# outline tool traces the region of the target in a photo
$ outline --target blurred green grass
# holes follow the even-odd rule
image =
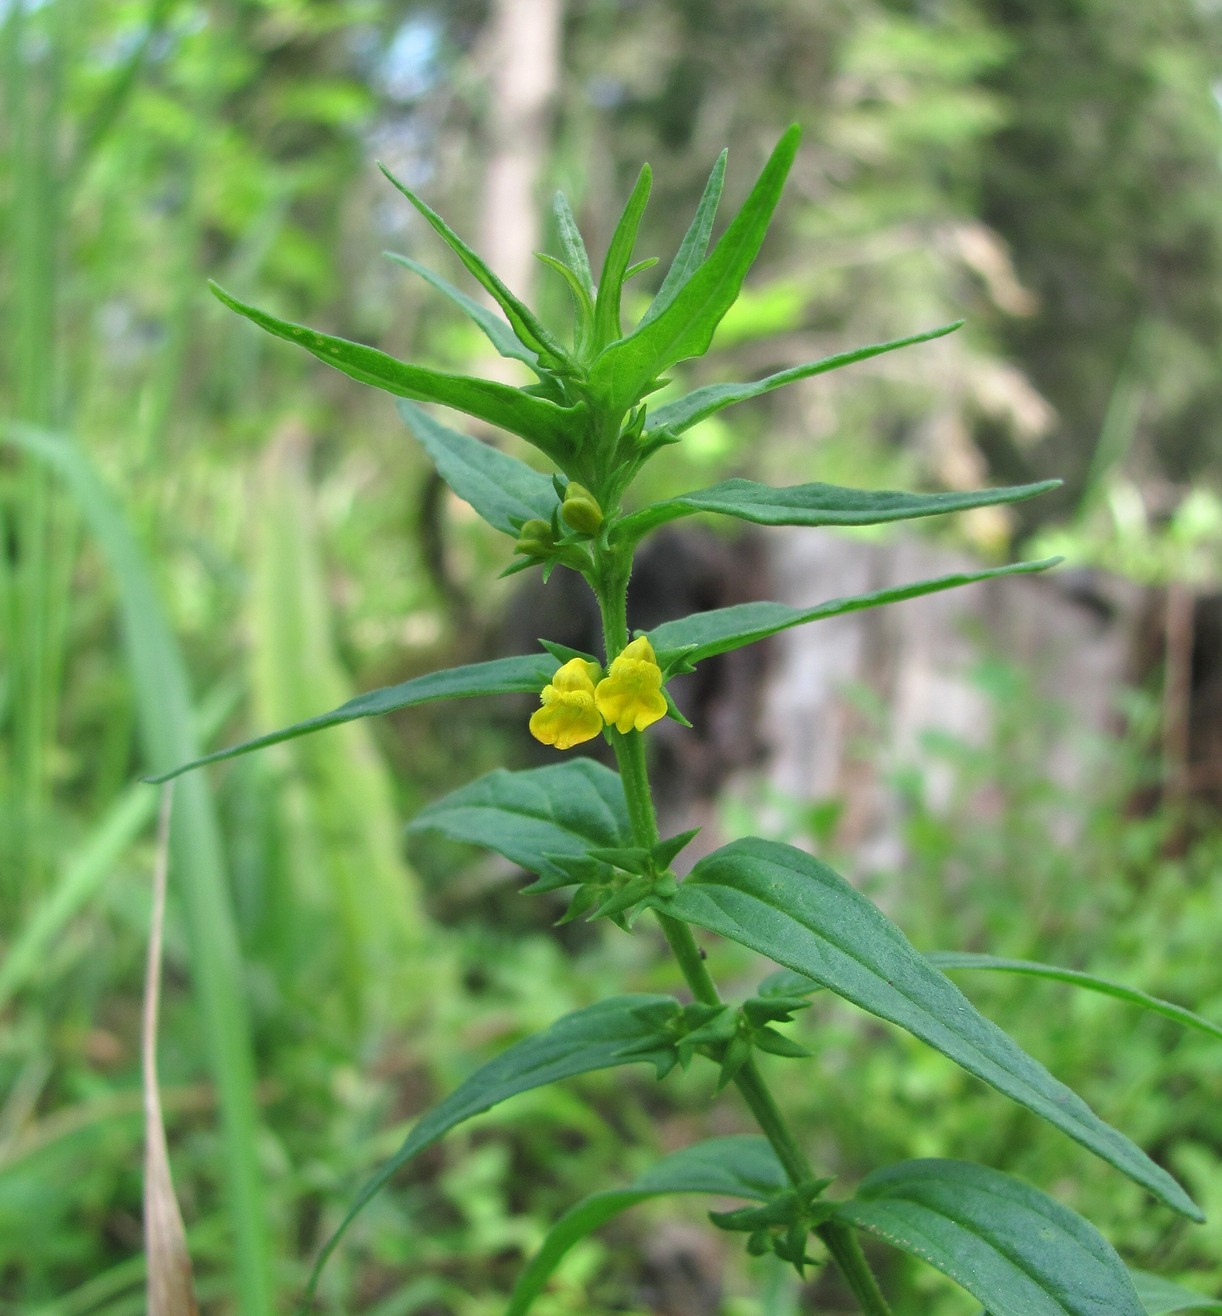
[[[206,301],[205,273],[267,281],[281,299],[426,345],[446,365],[470,355],[471,341],[405,296],[395,319],[349,265],[373,260],[372,225],[341,244],[360,192],[370,89],[334,79],[331,96],[306,94],[358,6],[219,6],[212,22],[169,0],[82,7],[10,3],[0,14],[3,394],[0,454],[0,1308],[43,1316],[113,1316],[142,1310],[137,1022],[156,793],[134,778],[209,745],[333,706],[355,690],[442,664],[470,638],[448,630],[446,600],[426,571],[415,488],[422,468],[391,412],[254,342]],[[673,987],[648,937],[556,940],[537,910],[519,914],[502,872],[452,853],[407,864],[397,826],[424,795],[514,752],[500,722],[446,714],[381,728],[351,727],[183,784],[178,797],[161,1062],[172,1155],[206,1309],[258,1315],[285,1307],[354,1189],[421,1108],[508,1041],[612,990]],[[1108,748],[1098,787],[1075,797],[1075,845],[1054,847],[1037,735],[1026,752],[942,744],[960,789],[946,811],[928,804],[919,767],[898,775],[910,865],[875,880],[918,946],[972,948],[1081,964],[1221,1019],[1222,867],[1216,823],[1183,833],[1181,816],[1127,808],[1149,768],[1142,738]],[[653,1149],[736,1127],[734,1110],[711,1106],[712,1073],[667,1082],[601,1077],[523,1099],[454,1140],[374,1205],[326,1274],[325,1311],[474,1316],[499,1312],[522,1252],[581,1193],[630,1178]],[[1099,1222],[1131,1260],[1208,1293],[1222,1286],[1218,1236],[1165,1220],[1133,1191],[921,1050],[820,1001],[822,1084],[768,1061],[819,1155],[848,1183],[885,1157],[950,1153],[992,1160],[1049,1188]],[[1176,1171],[1217,1220],[1222,1063],[1217,1046],[1112,1002],[1022,980],[964,980],[965,989],[1067,1082]],[[931,112],[914,148],[901,105],[843,117],[833,132],[905,161],[898,193],[883,170],[864,189],[836,191],[828,219],[803,221],[843,244],[829,274],[781,272],[736,331],[746,346],[798,326],[792,289],[868,309],[869,281],[843,234],[930,201],[917,161],[939,119],[938,83],[921,94]],[[702,1221],[700,1208],[643,1209],[573,1252],[540,1316],[639,1307],[641,1246],[667,1220]],[[823,445],[823,477],[903,481],[917,464],[912,451],[859,437],[912,427],[927,395],[899,376],[875,379],[841,404],[842,443]],[[785,1316],[812,1307],[786,1277],[727,1254],[725,1316]],[[694,440],[659,481],[680,487],[718,471],[768,428],[747,418]],[[918,254],[878,277],[916,321],[944,321],[932,256]],[[942,1280],[890,1259],[896,1297],[933,1316],[968,1310]],[[460,515],[451,522],[450,565],[460,583],[482,576],[495,554]],[[1030,694],[1017,679],[992,686],[1000,726],[1032,725]],[[791,415],[760,465],[789,471],[804,417]],[[277,58],[276,25],[296,23],[307,68]],[[983,131],[993,113],[972,89],[953,133]],[[978,818],[973,793],[983,780],[1005,783],[1001,815]],[[854,58],[885,63],[888,24],[873,23]],[[969,72],[998,57],[984,36],[963,48]],[[760,967],[718,950],[731,976]]]

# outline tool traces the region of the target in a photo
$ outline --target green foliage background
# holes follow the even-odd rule
[[[349,694],[477,655],[506,598],[472,584],[503,564],[477,526],[448,514],[441,544],[424,495],[425,464],[387,401],[254,334],[205,296],[209,275],[257,303],[431,366],[459,369],[481,350],[427,285],[377,258],[384,245],[434,263],[438,248],[370,164],[381,156],[467,235],[479,230],[483,165],[496,144],[487,7],[333,0],[176,0],[84,6],[11,0],[0,11],[5,110],[0,128],[0,800],[0,1304],[42,1316],[140,1311],[138,1016],[154,796],[133,779],[175,744],[206,748],[334,706]],[[967,316],[930,373],[918,350],[758,401],[687,436],[656,492],[733,474],[951,486],[1066,476],[1061,504],[1023,504],[1073,544],[1114,561],[1117,526],[1150,551],[1126,566],[1163,579],[1186,572],[1186,553],[1116,512],[1126,489],[1165,509],[1185,484],[1214,485],[1222,412],[1216,346],[1222,330],[1219,15],[1192,1],[943,0],[937,4],[570,0],[541,192],[564,186],[597,253],[644,158],[659,178],[639,250],[673,251],[716,151],[728,143],[737,187],[790,118],[807,128],[794,180],[750,289],[691,382],[715,382]],[[256,1313],[287,1303],[352,1191],[420,1109],[505,1043],[613,990],[669,990],[647,944],[548,930],[515,905],[501,874],[437,846],[404,854],[400,822],[439,789],[503,760],[514,719],[450,709],[332,731],[232,766],[179,799],[180,821],[203,842],[176,858],[162,1071],[177,1179],[207,1309]],[[1130,708],[1131,746],[1108,748],[1072,803],[1079,839],[1071,851],[1049,842],[1064,802],[1047,783],[1021,677],[983,668],[1002,728],[992,749],[942,746],[962,790],[949,809],[931,807],[916,769],[899,771],[909,865],[873,880],[915,942],[1078,963],[1222,1019],[1217,830],[1127,805],[1150,785],[1148,725]],[[327,1274],[325,1310],[475,1315],[500,1311],[522,1253],[577,1195],[641,1168],[634,1150],[709,1130],[712,1076],[694,1072],[674,1089],[599,1077],[522,1098],[379,1198]],[[1162,1219],[1137,1193],[1032,1129],[947,1065],[820,1002],[828,1084],[786,1096],[847,1180],[884,1156],[974,1154],[1059,1189],[1138,1263],[1217,1294],[1222,1264],[1216,1237]],[[1184,1179],[1215,1221],[1221,1217],[1218,1047],[1049,984],[963,980],[985,1010]],[[540,1313],[651,1309],[635,1251],[672,1205],[645,1207],[574,1253]],[[796,1295],[779,1276],[744,1276],[728,1258],[726,1316],[838,1310],[835,1291]],[[897,1270],[897,1301],[941,1316],[965,1309],[935,1276]],[[1217,526],[1206,514],[1190,547],[1196,583],[1218,581]],[[983,780],[998,781],[998,816],[980,821],[973,805]],[[834,810],[794,824],[834,839]],[[976,527],[976,547],[998,551],[997,527]]]

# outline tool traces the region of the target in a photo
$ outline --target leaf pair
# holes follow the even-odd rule
[[[800,131],[793,125],[782,138],[743,207],[708,258],[703,258],[724,172],[724,158],[717,163],[694,222],[649,313],[628,337],[621,337],[620,306],[624,280],[652,261],[632,266],[631,255],[651,184],[648,167],[644,168],[611,240],[599,288],[593,288],[586,252],[566,202],[556,208],[565,261],[547,260],[568,279],[578,304],[580,333],[575,353],[566,348],[434,210],[384,168],[387,178],[430,224],[505,313],[506,323],[417,262],[405,257],[394,258],[429,281],[479,326],[500,354],[527,363],[541,382],[530,391],[487,380],[406,364],[381,351],[281,319],[210,285],[219,300],[269,333],[300,346],[351,377],[399,397],[442,404],[520,436],[567,471],[586,439],[587,406],[582,396],[597,402],[603,415],[622,416],[656,385],[660,376],[676,362],[705,351],[721,319],[732,304],[757,253],[796,151]]]
[[[1038,1190],[998,1171],[959,1161],[934,1159],[905,1162],[868,1175],[850,1200],[827,1204],[830,1228],[855,1228],[915,1257],[952,1278],[997,1316],[1138,1316],[1219,1305],[1161,1281],[1130,1274],[1115,1251],[1089,1223]],[[624,1209],[658,1195],[695,1193],[765,1202],[778,1201],[787,1186],[781,1169],[764,1138],[728,1137],[709,1140],[665,1157],[625,1188],[592,1194],[570,1209],[552,1228],[515,1287],[505,1316],[525,1316],[569,1248]]]
[[[798,625],[1003,576],[1044,570],[1057,559],[954,574],[825,603],[805,610],[768,602],[751,603],[703,612],[655,627],[648,635],[667,676],[707,657],[728,652]],[[353,720],[442,699],[521,693],[537,694],[551,678],[562,658],[541,653],[495,660],[443,670],[361,695],[330,711],[196,759],[146,779],[157,784],[206,764],[218,762]],[[506,504],[518,495],[507,486]]]
[[[824,863],[792,847],[755,838],[730,843],[701,860],[673,894],[647,898],[658,911],[741,943],[878,1017],[898,1025],[1074,1139],[1184,1215],[1199,1221],[1202,1213],[1174,1180],[976,1009],[873,904]],[[592,762],[580,759],[547,768],[515,773],[497,770],[428,807],[412,827],[437,829],[452,838],[483,844],[540,876],[558,871],[557,858],[580,858],[628,833],[628,820],[615,773]]]

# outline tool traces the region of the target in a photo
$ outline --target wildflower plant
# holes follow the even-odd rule
[[[718,159],[689,228],[647,311],[625,332],[620,305],[626,281],[655,262],[634,260],[635,239],[651,186],[644,167],[615,229],[597,282],[568,202],[558,195],[554,210],[560,253],[539,258],[568,284],[576,314],[572,341],[561,341],[417,195],[386,174],[500,307],[503,318],[412,260],[398,257],[470,316],[501,355],[524,364],[535,378],[523,387],[406,364],[376,350],[281,320],[214,288],[226,306],[358,380],[398,396],[403,417],[449,487],[513,545],[507,571],[566,568],[584,576],[602,612],[603,652],[582,653],[542,638],[540,652],[455,667],[361,696],[325,714],[197,761],[203,764],[343,722],[433,700],[531,693],[540,698],[529,731],[564,757],[532,771],[495,770],[427,807],[410,826],[490,848],[537,876],[529,892],[573,891],[568,915],[609,920],[629,932],[644,914],[658,921],[687,987],[684,995],[621,994],[571,1013],[492,1059],[419,1120],[403,1145],[362,1190],[318,1259],[308,1291],[349,1223],[400,1167],[463,1121],[520,1092],[596,1069],[649,1063],[659,1080],[699,1059],[716,1065],[720,1086],[736,1088],[762,1135],[716,1138],[666,1156],[633,1183],[586,1197],[557,1223],[509,1297],[508,1316],[525,1314],[566,1250],[585,1233],[646,1196],[697,1192],[743,1200],[742,1208],[711,1214],[715,1227],[742,1235],[751,1254],[775,1253],[802,1274],[814,1263],[837,1266],[863,1311],[878,1316],[890,1309],[859,1243],[864,1233],[946,1273],[996,1316],[1139,1316],[1147,1310],[1133,1276],[1095,1227],[1038,1189],[993,1169],[956,1160],[924,1159],[877,1167],[848,1196],[834,1192],[778,1106],[755,1060],[760,1051],[814,1067],[817,1063],[784,1029],[822,988],[902,1028],[1061,1131],[1191,1221],[1203,1218],[1183,1187],[991,1022],[863,895],[814,855],[764,839],[738,839],[700,859],[682,881],[673,865],[694,834],[661,836],[650,786],[646,738],[666,716],[686,725],[667,684],[704,661],[797,625],[996,577],[1045,570],[1055,558],[951,575],[804,608],[759,601],[672,619],[644,633],[630,632],[626,594],[637,548],[658,526],[702,512],[767,526],[845,526],[891,522],[1028,499],[1056,482],[956,493],[875,492],[810,483],[781,488],[736,478],[644,506],[632,501],[632,483],[642,468],[705,417],[783,385],[952,332],[956,324],[794,367],[753,382],[711,384],[656,407],[651,400],[680,362],[704,354],[758,253],[798,145],[796,126],[781,137],[744,204],[709,250],[726,163]],[[745,1000],[722,998],[692,928],[740,943],[778,965]],[[551,475],[439,422],[418,403],[437,403],[518,436],[552,463]],[[601,737],[612,747],[616,771],[572,750]]]

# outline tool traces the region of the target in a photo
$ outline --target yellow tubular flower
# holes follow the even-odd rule
[[[595,704],[595,682],[602,673],[598,664],[575,657],[560,667],[541,694],[542,707],[531,716],[529,726],[530,733],[542,743],[564,750],[596,737],[603,730],[603,719]]]
[[[595,694],[598,712],[622,734],[634,729],[640,732],[667,713],[667,702],[661,692],[662,674],[654,652],[647,638],[641,637],[632,642],[613,660],[608,675],[598,683]]]

